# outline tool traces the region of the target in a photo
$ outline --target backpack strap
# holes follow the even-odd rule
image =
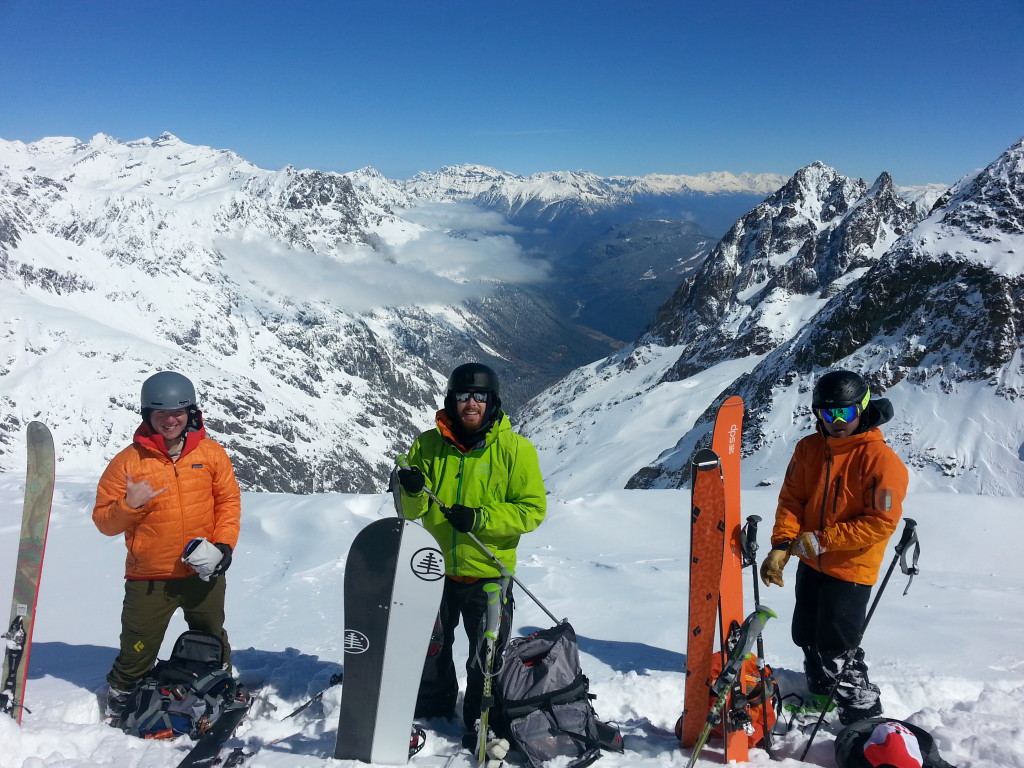
[[[168,715],[164,708],[164,695],[159,684],[154,682],[139,690],[139,698],[146,697],[144,708],[141,712],[133,712],[124,723],[125,730],[135,736],[143,737],[142,729],[150,732],[154,732],[171,729],[171,725]],[[162,728],[154,728],[158,725],[163,726]]]

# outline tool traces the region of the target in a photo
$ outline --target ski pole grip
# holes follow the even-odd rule
[[[423,489],[427,496],[439,506],[443,510],[449,508],[440,499],[426,484]],[[406,454],[401,454],[395,457],[395,464],[401,469],[412,469],[411,465]]]
[[[900,541],[895,548],[896,553],[900,555],[917,539],[916,529],[917,525],[916,520],[909,518],[904,518],[905,526]]]
[[[496,640],[501,613],[500,596],[500,588],[498,584],[493,582],[488,582],[482,586],[487,596],[486,625],[485,636],[491,640]]]

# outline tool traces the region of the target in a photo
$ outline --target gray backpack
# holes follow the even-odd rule
[[[125,707],[121,722],[122,729],[128,734],[147,739],[173,738],[184,734],[196,739],[218,719],[225,709],[234,704],[238,691],[237,683],[224,667],[224,647],[220,638],[209,633],[188,630],[179,637],[168,660],[159,662],[134,690]]]
[[[581,768],[599,759],[601,748],[622,752],[622,741],[617,727],[599,721],[591,703],[588,680],[580,668],[576,633],[570,624],[563,622],[554,627],[536,632],[526,637],[513,638],[507,643],[498,677],[501,731],[524,756],[530,768],[539,768],[545,761],[562,756],[574,758],[567,764],[573,768]]]

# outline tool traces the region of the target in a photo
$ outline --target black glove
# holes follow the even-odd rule
[[[414,495],[418,494],[423,491],[426,482],[422,471],[417,467],[413,467],[408,469],[399,469],[397,473],[398,479],[403,489],[408,493]]]
[[[442,511],[445,517],[455,530],[460,532],[467,533],[473,530],[480,509],[465,506],[457,503],[449,508],[442,507]]]
[[[224,543],[215,543],[214,546],[221,551],[223,555],[221,560],[215,567],[213,571],[213,575],[217,575],[225,572],[231,564],[232,558],[232,548],[228,545]]]

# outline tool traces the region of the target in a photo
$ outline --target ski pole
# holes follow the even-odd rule
[[[863,622],[857,641],[852,649],[847,652],[845,660],[837,675],[826,702],[813,728],[806,746],[800,758],[801,763],[805,759],[825,717],[834,700],[842,680],[860,645],[873,614],[897,563],[901,561],[901,570],[912,578],[919,572],[917,565],[917,557],[920,547],[917,536],[917,521],[905,517],[905,526],[900,540],[895,549],[895,554],[882,581]],[[913,565],[908,566],[904,558],[905,552],[912,544],[916,544],[916,548]]]
[[[486,620],[484,635],[486,649],[483,672],[483,689],[481,701],[481,710],[477,750],[477,758],[478,766],[486,766],[487,762],[488,724],[490,711],[494,701],[493,690],[493,673],[494,659],[502,610],[500,586],[494,582],[489,582],[482,585],[487,598]]]
[[[330,678],[327,687],[321,690],[312,697],[300,705],[282,719],[288,719],[300,713],[313,704],[321,700],[324,694],[331,688],[343,681],[343,671],[333,674]]]
[[[759,586],[756,557],[758,547],[757,540],[757,528],[762,519],[756,515],[748,515],[747,524],[741,532],[741,548],[743,557],[751,567],[753,579],[753,592],[755,605],[760,605]],[[760,633],[756,640],[757,654],[757,663],[761,682],[762,700],[762,716],[763,746],[770,759],[772,755],[771,735],[768,724],[768,707],[771,706],[768,685],[768,680],[765,671],[765,659],[763,637]]]
[[[541,610],[556,624],[567,623],[566,617],[560,620],[555,617],[523,583],[511,572],[506,567],[496,555],[472,532],[467,532],[467,535],[481,551],[488,555],[497,565],[502,576],[511,580],[530,597]],[[423,489],[427,496],[443,510],[449,509],[431,489],[425,485]],[[396,464],[403,469],[411,468],[407,456],[403,454],[396,457]]]

